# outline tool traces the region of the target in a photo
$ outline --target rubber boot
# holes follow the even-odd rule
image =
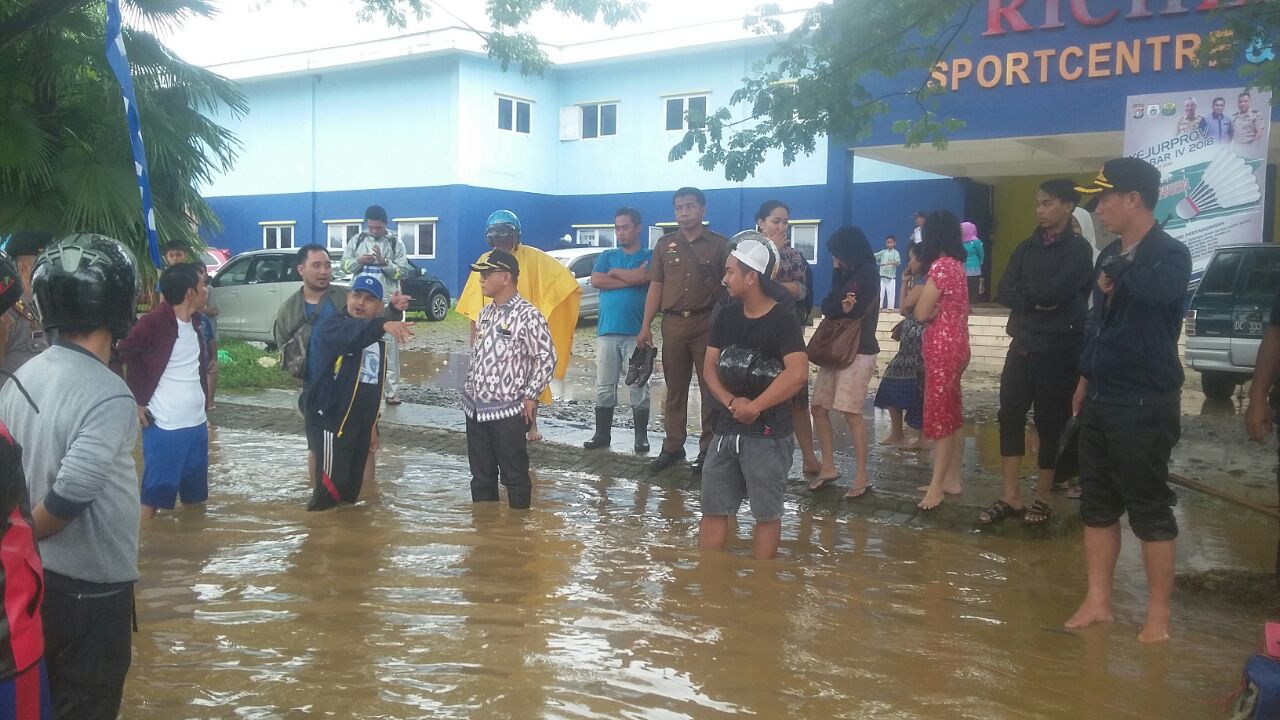
[[[531,507],[531,488],[515,489],[508,488],[508,499],[510,509],[527,510]]]
[[[590,450],[610,447],[611,441],[611,431],[615,408],[609,408],[595,407],[595,420],[596,426],[594,436],[582,445],[586,449]]]
[[[635,435],[635,440],[634,451],[638,454],[646,454],[650,449],[647,427],[649,423],[650,415],[649,409],[633,409],[633,416]]]

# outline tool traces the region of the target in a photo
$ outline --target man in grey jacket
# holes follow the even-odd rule
[[[413,272],[403,245],[396,234],[387,230],[387,213],[381,206],[372,205],[365,212],[366,230],[350,238],[345,245],[342,263],[343,270],[353,276],[361,274],[371,274],[380,282],[388,299],[399,293],[401,280]],[[398,405],[402,402],[397,395],[399,384],[399,350],[394,339],[389,336],[383,339],[387,342],[385,396],[388,405]],[[404,320],[404,312],[393,308],[388,311],[388,317],[394,321]]]
[[[0,416],[21,446],[35,533],[43,561],[46,585],[42,610],[50,692],[55,718],[115,720],[130,662],[133,586],[139,576],[137,565],[140,512],[138,477],[133,454],[140,426],[133,396],[123,380],[108,368],[113,341],[126,335],[133,321],[138,279],[133,259],[121,243],[99,235],[75,235],[54,244],[38,259],[33,280],[35,301],[42,310],[45,329],[59,335],[54,345],[22,366],[0,392]]]

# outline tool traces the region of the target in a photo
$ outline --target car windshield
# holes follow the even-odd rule
[[[219,263],[218,259],[211,254],[206,252],[201,252],[201,262],[206,265],[218,265]]]

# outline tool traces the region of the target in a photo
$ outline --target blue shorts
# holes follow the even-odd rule
[[[150,507],[172,509],[175,504],[175,498],[180,496],[184,504],[202,503],[208,498],[208,428],[206,424],[175,430],[163,430],[153,424],[142,431],[144,468],[141,492],[141,503]]]

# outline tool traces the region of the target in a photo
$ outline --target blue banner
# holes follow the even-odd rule
[[[122,24],[119,0],[106,0],[107,17],[106,22],[106,59],[121,88],[130,136],[130,141],[141,198],[141,203],[151,260],[156,268],[162,268],[162,263],[150,186],[148,164],[141,134],[140,119],[127,56],[122,36]]]

